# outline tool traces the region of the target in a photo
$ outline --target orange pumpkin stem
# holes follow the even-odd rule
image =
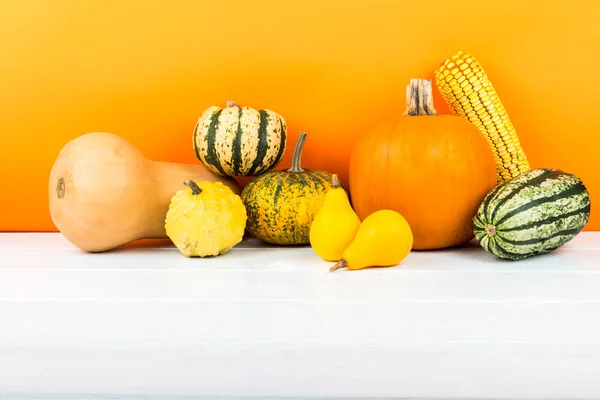
[[[348,265],[346,260],[344,259],[342,259],[339,261],[329,269],[331,273],[339,269],[346,268],[347,268]]]
[[[413,78],[407,86],[406,95],[406,104],[407,106],[404,115],[413,116],[436,116],[437,112],[434,107],[433,101],[432,84],[431,80],[423,79],[417,79]]]
[[[292,158],[291,167],[286,171],[293,173],[301,173],[305,171],[301,167],[301,157],[304,144],[307,136],[305,132],[301,132],[297,140],[294,150]]]
[[[184,184],[192,189],[192,193],[193,195],[197,195],[201,193],[202,191],[202,189],[193,181],[189,180],[185,180],[184,183]]]
[[[229,99],[226,103],[226,106],[229,107],[239,107],[238,104],[230,100]]]

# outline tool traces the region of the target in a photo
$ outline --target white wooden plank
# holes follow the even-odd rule
[[[302,270],[287,267],[277,270],[228,269],[224,270],[198,268],[194,269],[125,269],[113,264],[110,269],[19,269],[0,269],[0,301],[42,300],[53,301],[123,300],[140,301],[273,301],[279,300],[298,302],[333,301],[444,302],[502,302],[509,303],[532,302],[600,302],[600,271],[527,271],[476,271],[450,266],[435,271],[399,268],[395,271],[374,270],[328,273],[328,264],[315,260],[313,265]],[[150,255],[139,258],[142,263],[152,263]]]
[[[245,240],[224,256],[203,259],[195,258],[190,259],[180,255],[174,246],[166,244],[156,247],[130,247],[105,253],[91,254],[85,253],[75,248],[63,239],[61,234],[14,234],[0,233],[0,249],[2,253],[0,260],[0,269],[98,269],[172,269],[234,270],[237,274],[241,271],[300,271],[325,270],[332,264],[321,262],[309,246],[297,246],[287,247],[267,245],[255,239]],[[600,271],[600,259],[596,258],[600,252],[600,232],[583,232],[566,245],[552,253],[516,262],[503,260],[486,253],[474,241],[460,248],[424,252],[414,251],[401,263],[401,268],[395,267],[388,270],[385,274],[393,273],[401,269],[434,270],[457,269],[483,271],[490,270],[495,272],[514,271],[524,272],[585,271]],[[48,243],[43,242],[43,237],[48,237]],[[576,247],[577,243],[581,243],[581,247]]]
[[[0,319],[3,323],[0,332],[0,343],[16,346],[33,346],[37,344],[67,344],[73,341],[96,346],[104,343],[123,344],[152,342],[156,340],[172,343],[244,342],[289,343],[355,343],[359,345],[374,343],[568,343],[600,343],[600,303],[491,303],[469,302],[462,303],[424,302],[307,301],[303,302],[264,301],[197,302],[193,301],[93,301],[45,301],[0,302]]]
[[[126,349],[97,349],[81,346],[70,348],[0,348],[0,387],[4,393],[20,393],[18,399],[35,398],[33,393],[54,394],[51,400],[94,399],[184,400],[175,396],[191,396],[187,400],[213,396],[218,399],[247,398],[251,397],[271,400],[280,397],[288,400],[333,398],[346,399],[481,399],[600,399],[598,380],[600,350],[599,346],[581,345],[558,346],[541,344],[499,345],[476,344],[466,345],[371,345],[358,347],[346,344],[325,346],[313,344],[288,345],[274,344],[252,345],[227,344],[197,347],[183,343],[144,349],[132,345]]]

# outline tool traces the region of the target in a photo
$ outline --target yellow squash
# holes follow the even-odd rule
[[[309,232],[311,246],[318,256],[327,261],[339,261],[342,257],[344,251],[353,240],[359,227],[361,222],[359,218],[352,208],[346,190],[342,187],[337,174],[332,174],[332,188],[328,190],[321,208],[314,219]]]
[[[396,211],[386,209],[377,211],[371,214],[363,220],[352,243],[346,248],[340,261],[330,268],[330,272],[342,268],[353,270],[357,270],[370,267],[385,267],[397,265],[411,252],[413,243],[413,236],[411,228],[405,218]]]
[[[178,191],[172,198],[166,217],[165,225],[166,233],[183,255],[190,257],[195,256],[204,257],[224,254],[231,248],[242,240],[247,219],[246,211],[240,197],[228,187],[219,182],[202,182],[197,184],[193,181],[188,180],[184,182],[187,187]]]

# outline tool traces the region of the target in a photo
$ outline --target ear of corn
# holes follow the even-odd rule
[[[437,87],[443,98],[448,104],[453,114],[467,119],[479,128],[490,144],[496,160],[498,183],[503,183],[531,169],[525,154],[521,146],[515,130],[503,106],[485,72],[477,60],[468,53],[461,51],[445,61],[435,70],[435,78]]]

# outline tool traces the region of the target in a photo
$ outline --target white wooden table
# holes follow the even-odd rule
[[[173,247],[130,248],[104,254],[85,254],[74,248],[58,234],[0,233],[0,399],[185,399],[218,397],[277,397],[310,398],[339,397],[546,399],[600,399],[600,233],[583,233],[555,253],[517,262],[502,261],[487,254],[474,243],[462,249],[410,254],[399,267],[329,273],[330,263],[322,262],[309,247],[275,248],[247,240],[226,255],[210,259],[187,259]]]

